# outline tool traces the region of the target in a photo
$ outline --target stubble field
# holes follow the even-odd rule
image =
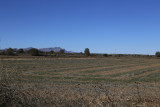
[[[68,107],[73,106],[112,106],[142,106],[146,107],[155,106],[160,107],[160,59],[152,58],[145,58],[123,57],[109,57],[107,58],[39,58],[25,59],[21,58],[15,59],[10,58],[8,59],[1,59],[1,76],[1,80],[6,80],[10,87],[14,87],[14,96],[12,101],[8,102],[8,105],[12,105],[21,106],[25,105],[28,106],[64,106]]]

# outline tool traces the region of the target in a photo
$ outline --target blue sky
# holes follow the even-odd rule
[[[68,50],[78,52],[84,51],[85,48],[89,48],[92,53],[118,53],[141,54],[153,54],[157,51],[160,51],[160,0],[0,0],[0,44],[1,48],[6,48],[10,47],[15,48],[20,48],[33,47],[37,48],[52,47],[59,46]]]

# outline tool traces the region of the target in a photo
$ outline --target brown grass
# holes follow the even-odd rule
[[[143,59],[145,65],[141,65],[132,63],[125,62],[125,59],[115,59],[112,63],[117,63],[112,66],[108,66],[98,67],[98,66],[93,68],[78,70],[69,70],[69,72],[64,70],[65,71],[56,73],[62,75],[43,74],[45,75],[31,74],[38,71],[38,67],[45,69],[48,65],[40,66],[43,64],[37,65],[41,62],[35,64],[30,71],[31,65],[24,65],[29,67],[28,68],[24,68],[28,71],[23,71],[23,65],[19,67],[17,64],[19,64],[19,62],[14,63],[14,59],[12,63],[4,62],[1,59],[0,66],[0,106],[3,107],[45,107],[84,107],[88,106],[89,107],[107,107],[105,106],[112,107],[134,107],[138,106],[145,107],[159,107],[160,105],[159,98],[160,100],[160,86],[159,82],[137,82],[125,83],[113,82],[103,81],[105,82],[98,81],[93,83],[92,80],[87,79],[91,77],[83,77],[82,73],[78,73],[81,71],[94,70],[98,70],[103,68],[107,68],[118,67],[124,65],[133,65],[133,67],[123,68],[111,70],[107,71],[108,72],[101,71],[94,73],[88,74],[90,73],[85,73],[89,76],[94,75],[106,75],[119,73],[130,72],[134,70],[146,69],[159,66],[160,64],[158,64],[159,60]],[[143,73],[132,77],[119,77],[113,78],[118,80],[124,79],[128,80],[139,77],[142,77],[160,71],[157,69],[150,72]],[[41,76],[46,78],[46,82],[44,83],[37,79],[38,83],[34,81],[34,78],[30,80],[32,82],[24,82],[28,80],[27,76],[34,76],[38,77]],[[81,75],[76,76],[72,75],[76,79],[66,79],[62,80],[62,76],[63,77],[67,77],[67,73],[72,74],[76,73]],[[49,77],[61,77],[61,79],[56,80],[51,83],[47,82]],[[63,65],[58,65],[60,63],[57,63],[56,67],[62,69],[61,66],[63,67]],[[77,78],[86,79],[85,81],[78,80]],[[94,79],[100,78],[102,77],[92,77],[94,81]],[[68,69],[69,67],[65,66],[63,69]],[[148,61],[153,61],[149,64]],[[81,64],[83,68],[85,65]],[[89,63],[88,66],[92,66]],[[92,60],[91,58],[87,60]],[[108,60],[107,58],[103,60]],[[43,61],[42,59],[38,61]],[[119,60],[120,62],[115,62]],[[78,66],[74,67],[80,68]],[[37,70],[33,71],[32,70],[36,69]],[[111,78],[110,76],[106,78]],[[93,63],[96,65],[96,62]],[[61,82],[65,81],[66,83]],[[97,61],[100,59],[96,59]],[[28,74],[26,73],[31,72]],[[22,70],[22,72],[19,71]],[[55,68],[50,68],[53,69]],[[135,62],[136,63],[136,59]]]
[[[143,65],[145,66],[141,65],[137,65],[133,67],[130,67],[118,69],[106,71],[94,73],[94,74],[105,75],[110,75],[120,73],[128,72],[140,69],[145,69],[153,67],[160,66],[160,64],[150,64],[152,65],[148,64],[150,65]]]

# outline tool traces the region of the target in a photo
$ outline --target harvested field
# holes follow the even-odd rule
[[[2,82],[3,78],[1,78],[2,83],[6,83],[11,87],[19,91],[14,91],[14,96],[12,101],[8,102],[8,105],[17,106],[23,106],[23,104],[29,106],[81,106],[142,106],[147,107],[154,106],[160,106],[160,59],[150,58],[118,57],[111,57],[107,58],[60,58],[26,59],[21,58],[17,59],[0,59],[1,77],[6,77],[4,78],[6,82]]]

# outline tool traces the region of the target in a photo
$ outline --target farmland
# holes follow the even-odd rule
[[[20,58],[15,59],[9,58],[1,59],[1,76],[6,74],[6,72],[12,76],[5,81],[10,81],[10,84],[21,89],[25,89],[26,93],[29,92],[32,99],[32,103],[31,105],[35,104],[36,107],[39,104],[45,106],[81,106],[107,106],[122,106],[126,105],[131,106],[160,106],[159,100],[160,98],[160,59],[152,58],[147,58],[125,57],[109,57],[105,58],[30,58],[26,59]],[[24,103],[24,98],[20,98],[21,103]],[[39,99],[46,99],[46,102],[43,102]],[[36,102],[33,102],[33,98]],[[25,94],[26,96],[29,94]]]

